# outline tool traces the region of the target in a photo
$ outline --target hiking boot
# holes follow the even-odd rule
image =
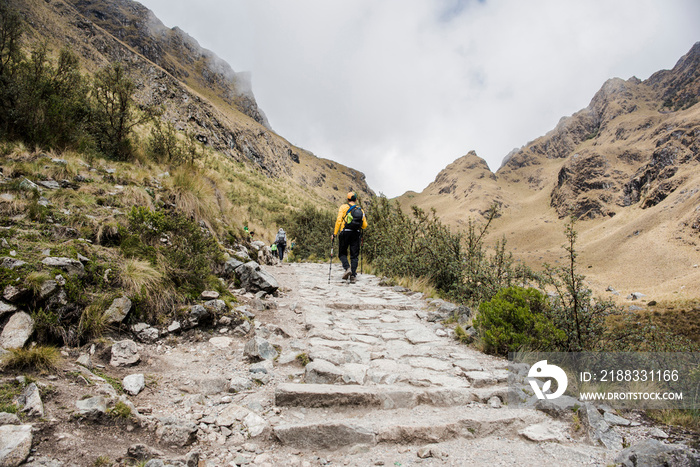
[[[346,269],[342,277],[343,281],[344,280],[348,279],[351,275],[351,271],[350,269]]]
[[[355,274],[351,274],[349,278],[350,283],[351,282],[355,282],[357,278],[357,275]]]

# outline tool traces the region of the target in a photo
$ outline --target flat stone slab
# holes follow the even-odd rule
[[[325,423],[323,424],[293,425],[288,425],[278,426],[273,429],[273,433],[282,444],[294,446],[300,448],[333,449],[360,444],[369,445],[375,445],[377,441],[375,433],[365,427],[349,423]]]
[[[337,449],[342,447],[361,444],[370,446],[378,443],[399,444],[435,443],[457,438],[472,439],[494,436],[509,438],[516,436],[518,432],[531,425],[545,422],[546,416],[532,411],[480,409],[466,410],[456,410],[452,408],[434,409],[417,414],[418,408],[398,409],[378,417],[374,411],[351,419],[341,419],[332,423],[322,420],[328,416],[325,411],[314,414],[308,414],[307,418],[318,417],[319,421],[307,421],[301,424],[288,424],[276,426],[273,430],[278,440],[283,444],[309,449]]]
[[[280,406],[300,406],[313,408],[322,407],[346,407],[353,406],[382,408],[380,409],[411,408],[420,405],[447,406],[461,406],[478,399],[468,388],[429,388],[423,389],[404,386],[350,386],[315,384],[299,384],[287,383],[278,385],[275,392],[275,405]]]

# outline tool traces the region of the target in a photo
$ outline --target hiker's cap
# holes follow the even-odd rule
[[[355,201],[357,200],[357,196],[355,192],[349,192],[347,195],[347,200],[350,201]]]

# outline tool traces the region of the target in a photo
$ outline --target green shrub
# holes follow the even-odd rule
[[[128,227],[121,232],[122,242],[120,246],[124,255],[146,259],[165,272],[167,277],[182,293],[197,296],[205,288],[207,279],[216,265],[223,262],[223,255],[215,239],[196,222],[177,213],[162,211],[152,211],[144,207],[133,207],[128,216]]]
[[[513,352],[522,350],[541,351],[553,351],[558,349],[566,337],[563,331],[556,328],[547,315],[547,304],[545,296],[535,288],[509,287],[498,292],[494,298],[487,302],[482,303],[479,309],[479,313],[474,320],[474,325],[485,343],[485,352],[493,354],[507,356],[508,352]]]
[[[288,238],[294,239],[294,258],[301,260],[307,260],[313,257],[327,259],[330,253],[330,237],[333,231],[335,218],[331,211],[319,209],[311,205],[306,205],[300,211],[290,210],[283,217],[278,219],[278,224],[286,226]],[[288,243],[288,249],[291,245],[291,240]]]

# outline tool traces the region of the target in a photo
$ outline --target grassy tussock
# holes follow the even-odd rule
[[[47,281],[51,279],[48,273],[41,271],[36,271],[28,274],[25,279],[25,286],[31,290],[36,294],[39,292],[43,284]]]
[[[123,287],[126,294],[132,297],[138,294],[144,293],[149,295],[163,288],[159,284],[164,280],[164,274],[154,267],[147,261],[134,258],[127,258],[121,265],[119,269],[118,276],[119,284]]]
[[[61,358],[60,352],[57,348],[48,346],[37,346],[27,349],[10,349],[10,353],[3,359],[3,368],[7,369],[23,371],[30,370],[41,372],[57,372]]]
[[[218,213],[218,206],[214,184],[191,167],[183,167],[176,170],[172,178],[172,199],[178,210],[189,217],[193,217],[198,221],[203,220],[211,224],[215,224],[214,220]]]

